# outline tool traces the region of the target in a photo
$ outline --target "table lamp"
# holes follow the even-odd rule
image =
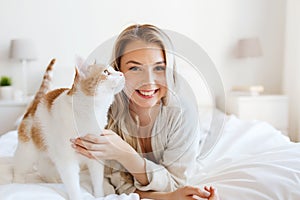
[[[238,41],[237,52],[237,57],[240,58],[241,58],[259,57],[263,55],[261,45],[258,37],[253,37],[251,38],[245,38],[241,39]]]
[[[258,37],[250,37],[246,38],[243,38],[238,41],[237,46],[237,58],[243,59],[247,59],[248,63],[250,59],[251,59],[262,56],[263,54],[260,42]],[[248,86],[233,86],[231,90],[232,92],[237,93],[245,94],[258,95],[264,91],[264,87],[261,85],[252,85]]]
[[[26,98],[28,94],[27,87],[27,74],[26,67],[28,62],[31,61],[38,59],[37,58],[37,53],[36,49],[35,44],[32,40],[28,39],[13,39],[15,40],[11,40],[10,53],[10,58],[16,60],[20,61],[22,64],[23,88],[23,94]]]

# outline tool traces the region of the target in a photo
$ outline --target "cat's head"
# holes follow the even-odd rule
[[[125,80],[122,72],[116,71],[109,65],[95,64],[88,65],[81,61],[77,61],[77,65],[75,79],[74,84],[77,84],[76,88],[88,96],[95,96],[103,94],[111,93],[116,94],[120,92],[124,88]]]

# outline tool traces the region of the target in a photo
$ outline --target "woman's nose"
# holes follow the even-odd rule
[[[144,73],[144,77],[142,78],[145,80],[142,80],[146,83],[155,83],[155,75],[152,71],[148,70],[147,69]]]

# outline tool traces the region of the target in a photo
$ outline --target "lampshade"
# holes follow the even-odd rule
[[[237,56],[240,58],[255,57],[263,56],[262,55],[262,51],[260,43],[259,38],[255,37],[251,38],[248,38],[240,39],[238,42]]]
[[[37,59],[37,53],[35,45],[33,41],[29,39],[14,39],[16,40],[11,40],[10,54],[10,58],[23,61],[24,60],[28,61]]]

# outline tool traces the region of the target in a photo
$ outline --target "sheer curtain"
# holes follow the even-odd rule
[[[289,96],[289,113],[290,111],[289,120],[289,135],[293,141],[300,141],[300,0],[287,0],[286,13],[286,26],[285,39],[286,43],[285,50],[284,75],[283,80],[283,92]]]

